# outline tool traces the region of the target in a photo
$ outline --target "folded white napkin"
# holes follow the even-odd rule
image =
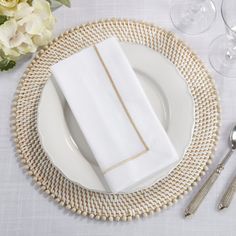
[[[137,184],[143,180],[156,174],[178,160],[177,154],[160,122],[154,112],[136,76],[118,42],[115,38],[110,38],[92,47],[87,48],[52,66],[52,72],[72,111],[89,145],[112,192],[119,192]]]

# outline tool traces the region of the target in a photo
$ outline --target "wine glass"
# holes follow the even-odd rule
[[[226,29],[226,34],[222,35],[218,37],[211,43],[209,51],[209,60],[213,68],[219,73],[224,76],[229,77],[236,77],[236,1],[234,0],[223,0],[222,2],[221,9],[221,13]]]
[[[201,33],[207,30],[211,26],[215,19],[216,15],[216,9],[214,4],[213,1],[209,0],[173,0],[171,6],[170,11],[170,15],[173,25],[179,30],[184,33],[193,35]]]

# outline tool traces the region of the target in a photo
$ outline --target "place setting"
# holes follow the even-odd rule
[[[182,40],[173,33],[153,23],[129,19],[113,18],[94,21],[70,29],[39,48],[19,82],[12,105],[11,127],[17,154],[21,161],[25,170],[42,190],[59,204],[74,213],[94,219],[108,221],[129,221],[154,214],[173,206],[200,183],[200,190],[191,197],[182,216],[193,216],[222,171],[228,168],[226,164],[236,148],[236,123],[229,132],[229,151],[219,164],[213,161],[219,138],[221,112],[219,98],[214,79],[196,53]],[[214,70],[227,77],[235,77],[235,32],[232,25],[236,20],[232,9],[236,10],[236,5],[233,1],[223,0],[221,8],[221,14],[226,27],[226,34],[217,38],[209,47],[209,60]],[[170,16],[174,26],[182,33],[196,35],[210,28],[215,19],[216,9],[212,1],[182,1],[174,1],[170,7]],[[222,191],[222,198],[218,205],[219,210],[229,207],[236,189],[236,181],[234,177],[226,188]],[[211,164],[214,170],[203,184],[199,182],[206,173]],[[6,62],[4,69],[13,67],[14,59]]]

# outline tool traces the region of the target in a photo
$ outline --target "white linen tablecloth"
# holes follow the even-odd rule
[[[221,196],[223,190],[236,171],[236,155],[232,158],[193,219],[183,219],[183,212],[193,193],[197,191],[200,186],[195,187],[193,192],[188,195],[172,207],[156,215],[128,223],[120,222],[102,222],[71,214],[57,205],[42,194],[32,185],[31,178],[24,174],[16,158],[9,127],[9,118],[11,102],[18,82],[30,59],[27,59],[12,71],[7,73],[0,73],[0,236],[39,236],[43,235],[54,236],[68,235],[72,236],[93,235],[143,235],[147,236],[151,235],[166,236],[178,235],[183,236],[187,235],[196,236],[236,236],[236,197],[229,208],[219,213],[216,209],[216,204]],[[90,21],[102,18],[109,18],[114,17],[145,20],[159,25],[173,31],[191,47],[202,59],[216,81],[221,99],[222,113],[222,123],[220,139],[215,157],[214,164],[225,154],[227,147],[227,140],[229,129],[236,120],[236,78],[225,78],[215,73],[210,66],[208,60],[208,45],[218,35],[224,33],[224,27],[220,12],[220,0],[214,0],[217,7],[217,19],[209,30],[201,35],[193,36],[187,36],[175,30],[172,25],[169,15],[169,1],[163,0],[73,0],[71,9],[63,7],[55,11],[57,20],[55,36],[71,27]]]

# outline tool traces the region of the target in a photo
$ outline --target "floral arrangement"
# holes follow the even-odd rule
[[[34,53],[40,47],[45,45],[49,43],[52,38],[52,31],[55,23],[55,19],[52,14],[51,7],[56,2],[63,5],[70,6],[70,1],[68,0],[0,0],[0,71],[8,70],[15,66],[17,60],[23,55],[30,53]]]

